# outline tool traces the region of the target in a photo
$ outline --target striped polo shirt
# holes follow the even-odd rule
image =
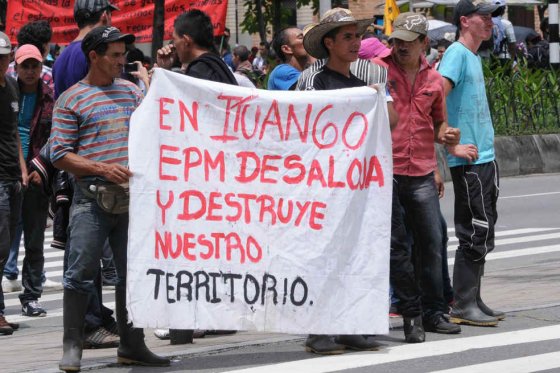
[[[93,86],[80,81],[64,92],[58,99],[54,109],[51,136],[51,161],[55,162],[71,152],[93,161],[108,163],[117,163],[127,167],[128,161],[128,135],[130,118],[132,113],[140,103],[143,97],[139,88],[132,83],[122,79],[115,79],[112,85],[106,86]]]

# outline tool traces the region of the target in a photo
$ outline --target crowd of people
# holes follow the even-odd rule
[[[479,296],[486,255],[493,250],[500,177],[494,155],[494,134],[486,93],[479,49],[484,41],[490,39],[503,1],[493,2],[460,0],[454,10],[454,21],[459,37],[431,61],[426,57],[429,50],[428,21],[423,14],[407,12],[397,16],[390,37],[380,39],[367,29],[373,20],[357,20],[348,9],[336,8],[327,11],[318,22],[303,29],[293,26],[277,31],[270,46],[265,41],[255,50],[243,46],[229,47],[229,29],[223,37],[215,39],[209,15],[195,8],[176,17],[172,41],[157,51],[157,67],[200,79],[235,85],[282,90],[327,90],[368,86],[385,95],[392,136],[394,174],[391,227],[390,280],[395,311],[403,317],[405,342],[424,343],[427,333],[460,334],[462,325],[495,326],[506,314],[487,307]],[[135,37],[111,26],[111,14],[120,10],[107,1],[76,0],[73,14],[80,34],[62,51],[50,69],[45,63],[52,31],[47,21],[32,21],[21,29],[12,62],[12,45],[5,33],[0,33],[0,174],[0,270],[6,278],[0,290],[0,334],[9,335],[19,327],[4,318],[4,293],[17,277],[17,255],[23,231],[25,253],[22,269],[21,313],[32,318],[47,315],[39,302],[45,281],[43,244],[49,206],[53,219],[53,247],[64,249],[63,356],[59,366],[64,371],[80,371],[83,349],[116,347],[119,363],[153,366],[169,366],[169,359],[155,355],[145,346],[143,330],[134,327],[127,321],[126,282],[128,214],[128,182],[133,173],[128,168],[128,128],[131,115],[150,87],[151,60],[134,47]],[[435,155],[435,142],[444,145],[452,176],[455,198],[454,225],[459,241],[451,284],[447,264],[447,225],[438,204],[445,191]],[[308,351],[319,354],[337,354],[349,350],[374,350],[380,346],[372,335],[309,335],[304,345]],[[103,305],[101,286],[115,285],[116,313]],[[168,331],[156,331],[158,336],[168,339]]]

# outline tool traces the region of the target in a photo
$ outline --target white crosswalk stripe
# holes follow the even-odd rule
[[[427,342],[422,344],[405,344],[384,348],[378,352],[362,353],[298,360],[243,369],[231,370],[232,373],[273,372],[314,372],[318,373],[361,368],[415,359],[435,357],[451,354],[478,348],[488,348],[554,340],[560,341],[560,324],[546,327],[501,333],[496,328],[496,333],[478,336]],[[496,232],[496,249],[486,257],[489,262],[524,256],[540,256],[560,252],[558,241],[560,237],[560,227],[527,227]],[[478,362],[467,365],[436,371],[440,373],[487,372],[524,372],[550,370],[560,370],[560,352],[548,352],[531,354],[486,362]],[[45,252],[45,268],[48,278],[60,282],[63,275],[63,251],[51,248],[52,232],[46,232]],[[39,302],[48,310],[46,318],[56,318],[62,316],[61,302],[62,298],[62,291],[46,291]],[[11,321],[33,323],[36,319],[19,315],[20,304],[16,293],[6,294],[5,304]],[[448,229],[450,237],[448,251],[450,255],[448,263],[452,268],[454,261],[453,254],[456,250],[457,239],[453,237],[454,228]],[[111,296],[113,290],[104,288],[103,295],[107,299],[106,306],[115,308]],[[22,243],[18,263],[21,269],[24,252]]]

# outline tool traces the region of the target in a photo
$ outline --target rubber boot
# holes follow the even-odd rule
[[[405,337],[405,341],[408,343],[421,343],[425,341],[425,333],[423,325],[422,315],[414,317],[403,317],[403,326]]]
[[[335,343],[342,345],[347,349],[359,351],[374,351],[379,350],[380,344],[374,340],[373,336],[361,335],[337,335],[335,338]]]
[[[80,371],[84,336],[84,330],[85,316],[88,304],[88,294],[84,294],[72,290],[64,289],[63,302],[63,356],[59,364],[59,369],[68,372],[75,372]]]
[[[505,319],[506,315],[504,312],[492,309],[485,304],[481,298],[480,292],[481,284],[481,279],[484,274],[484,264],[482,264],[480,269],[479,282],[479,286],[477,294],[477,303],[482,312],[486,314],[487,315],[494,317],[501,321]]]
[[[337,343],[334,340],[334,336],[330,335],[308,335],[308,336],[305,342],[305,347],[306,351],[322,355],[327,355],[342,354],[345,350],[345,346]]]
[[[126,292],[123,285],[117,285],[115,295],[118,327],[120,336],[120,342],[117,353],[118,357],[117,362],[121,364],[130,365],[153,366],[159,366],[164,367],[170,365],[170,359],[158,356],[149,350],[145,343],[143,329],[138,328],[134,328],[127,322],[126,297]]]
[[[462,324],[478,326],[496,326],[499,320],[482,312],[478,305],[476,300],[479,287],[479,278],[481,264],[471,261],[467,261],[462,250],[457,250],[456,252],[453,276],[453,283],[455,294],[455,302],[450,313],[450,321],[457,324]]]

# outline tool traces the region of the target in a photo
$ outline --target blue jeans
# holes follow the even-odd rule
[[[10,244],[15,235],[16,227],[20,217],[22,197],[22,187],[20,181],[0,181],[0,273],[3,273],[4,267],[9,256]],[[0,283],[0,315],[3,314],[5,307],[3,291],[1,287],[1,280]]]
[[[42,293],[42,282],[44,263],[44,233],[46,228],[46,224],[48,211],[48,197],[44,192],[41,186],[30,184],[23,192],[23,197],[21,215],[20,221],[17,227],[16,235],[12,242],[9,258],[4,270],[4,275],[9,279],[17,279],[18,272],[17,263],[19,248],[22,232],[24,236],[25,255],[22,267],[22,278],[23,292],[19,297],[22,304],[31,301],[39,299]]]
[[[84,195],[79,186],[75,184],[73,200],[70,212],[70,224],[68,230],[69,234],[67,246],[67,256],[68,260],[63,282],[64,288],[87,294],[96,291],[95,284],[99,271],[104,244],[108,240],[113,252],[118,280],[117,285],[125,286],[126,280],[126,268],[128,224],[128,213],[115,215],[105,212],[97,204],[95,200]]]
[[[442,262],[441,252],[442,248],[442,227],[440,219],[440,209],[438,195],[434,180],[433,172],[425,176],[414,177],[399,175],[394,175],[394,200],[393,215],[404,213],[404,217],[393,216],[393,222],[405,222],[405,227],[411,230],[413,238],[416,261],[412,262],[412,251],[410,247],[410,240],[404,240],[402,233],[394,238],[394,232],[398,234],[400,227],[392,227],[391,272],[396,265],[406,269],[400,272],[408,272],[412,266],[420,281],[405,292],[409,299],[400,299],[406,301],[415,300],[417,286],[420,290],[421,300],[424,319],[431,319],[441,314],[445,304],[443,297]],[[398,257],[398,263],[394,263],[393,257]],[[399,240],[398,245],[392,245]]]

